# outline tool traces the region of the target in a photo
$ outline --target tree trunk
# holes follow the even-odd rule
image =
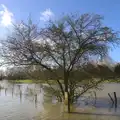
[[[67,110],[69,114],[70,112],[70,97],[69,99],[70,95],[69,97],[68,86],[68,77],[67,73],[64,73],[64,78],[65,90],[65,105],[67,105]]]

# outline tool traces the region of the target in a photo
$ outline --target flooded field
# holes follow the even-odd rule
[[[41,84],[13,84],[9,82],[5,80],[0,82],[1,86],[5,88],[0,90],[0,120],[97,120],[120,120],[120,99],[119,101],[120,95],[120,84],[116,84],[112,83],[108,84],[104,84],[103,90],[101,91],[97,91],[97,96],[96,105],[94,106],[91,104],[93,100],[89,101],[91,103],[87,104],[86,105],[85,101],[80,100],[80,103],[74,105],[73,109],[74,109],[72,113],[70,114],[64,113],[64,105],[61,103],[57,103],[54,96],[51,98],[45,96],[45,92],[43,89]],[[115,107],[111,105],[111,102],[108,96],[108,93],[111,93],[112,96],[114,91],[115,92],[116,92],[118,99],[118,105],[116,109],[115,108]]]

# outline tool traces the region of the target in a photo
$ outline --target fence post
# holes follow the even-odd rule
[[[108,95],[110,98],[112,102],[113,105],[114,103],[114,101],[109,92]]]
[[[117,99],[116,92],[114,92],[115,104],[115,108],[117,108]]]

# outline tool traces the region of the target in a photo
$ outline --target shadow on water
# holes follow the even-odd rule
[[[69,114],[73,114],[86,115],[90,115],[94,116],[92,115],[99,116],[113,116],[120,117],[120,114],[107,114],[101,113],[103,114],[99,113],[87,113],[83,112],[85,113],[81,112],[83,113],[77,112],[72,112]]]

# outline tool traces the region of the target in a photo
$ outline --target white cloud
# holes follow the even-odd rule
[[[5,27],[6,27],[12,24],[13,19],[13,15],[14,16],[12,12],[10,12],[4,4],[1,4],[2,10],[0,12],[0,25],[4,26]]]
[[[40,20],[45,22],[49,20],[54,17],[54,13],[50,10],[52,9],[46,9],[45,11],[41,12],[40,16],[41,14],[40,19]]]

